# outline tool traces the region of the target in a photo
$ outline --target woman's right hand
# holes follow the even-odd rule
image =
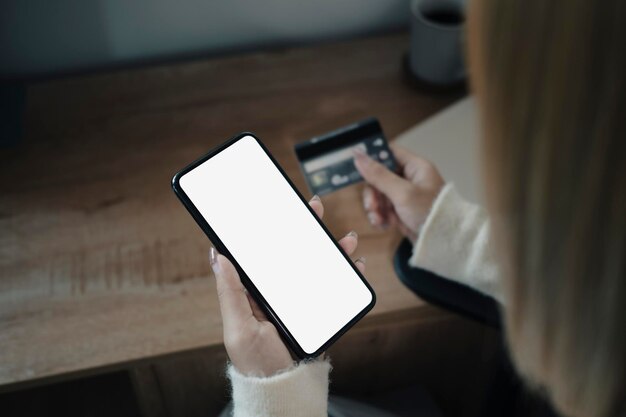
[[[367,184],[363,192],[363,203],[369,219],[374,226],[385,227],[390,225],[395,226],[409,239],[414,242],[431,209],[433,203],[445,183],[436,167],[429,161],[414,154],[407,150],[396,145],[390,145],[400,169],[400,173],[396,174],[383,165],[369,157],[366,153],[358,149],[354,151],[355,165]]]

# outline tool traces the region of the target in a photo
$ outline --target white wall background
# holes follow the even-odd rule
[[[0,0],[0,75],[34,75],[70,71],[122,64],[128,62],[204,53],[209,54],[267,46],[290,45],[345,38],[397,29],[408,24],[409,0],[166,0]]]

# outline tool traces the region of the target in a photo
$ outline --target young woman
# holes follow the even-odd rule
[[[362,154],[355,155],[356,166],[369,184],[364,195],[365,208],[373,224],[392,223],[416,243],[411,263],[473,286],[498,298],[504,307],[506,337],[513,361],[530,385],[542,388],[558,411],[568,417],[609,417],[626,415],[626,350],[624,321],[626,317],[626,28],[626,1],[476,0],[470,2],[468,17],[468,55],[472,86],[479,104],[483,130],[484,179],[487,192],[487,212],[462,200],[450,183],[446,185],[432,164],[399,148],[393,149],[403,170],[399,177]],[[229,368],[236,416],[326,416],[330,363],[324,359],[295,364],[274,328],[245,293],[233,265],[212,250],[211,262],[216,276],[224,324],[224,341],[231,360]],[[346,252],[353,253],[358,240],[352,233],[340,241]],[[324,214],[321,202],[314,198],[310,203],[320,217]],[[267,262],[281,262],[279,254]],[[363,270],[363,259],[356,263]]]

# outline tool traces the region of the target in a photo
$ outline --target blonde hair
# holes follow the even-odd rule
[[[560,412],[568,416],[601,417],[626,415],[625,395],[626,371],[626,272],[624,259],[626,251],[626,1],[480,0],[470,10],[470,69],[482,112],[484,132],[485,174],[492,189],[488,194],[490,211],[495,220],[495,235],[506,261],[505,296],[507,303],[505,311],[506,335],[512,359],[523,376],[546,393]]]

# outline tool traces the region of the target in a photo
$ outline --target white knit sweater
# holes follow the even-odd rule
[[[481,208],[462,199],[452,184],[447,184],[437,197],[415,244],[409,264],[432,271],[439,275],[471,286],[502,301],[501,293],[498,284],[499,273],[489,245],[489,222],[485,212]],[[303,362],[274,376],[264,378],[243,375],[230,364],[227,372],[231,382],[235,417],[282,416],[327,417],[329,373],[332,367],[326,359],[307,362]]]

